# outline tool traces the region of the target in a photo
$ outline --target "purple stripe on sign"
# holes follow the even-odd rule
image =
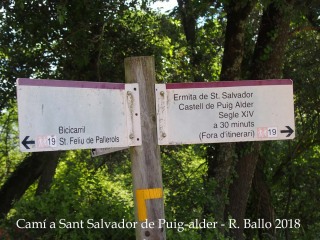
[[[292,80],[288,79],[273,79],[269,80],[252,80],[232,81],[222,81],[210,82],[190,83],[172,83],[166,84],[166,89],[174,89],[193,88],[210,88],[231,87],[252,86],[256,86],[277,85],[291,85],[293,84]]]
[[[58,80],[40,79],[36,79],[20,78],[18,79],[17,80],[17,85],[34,86],[56,87],[60,87],[79,88],[86,88],[107,89],[125,89],[125,84],[123,83],[119,83],[99,82],[77,81],[65,80]]]

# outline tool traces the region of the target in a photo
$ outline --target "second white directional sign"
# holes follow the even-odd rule
[[[198,83],[157,84],[156,89],[158,133],[158,141],[160,145],[190,144],[224,142],[255,141],[290,139],[294,139],[295,133],[293,95],[293,86],[291,80],[266,80],[250,81],[238,81]]]
[[[18,115],[19,119],[20,143],[20,150],[27,152],[80,149],[99,148],[107,148],[124,147],[141,145],[140,111],[139,102],[138,84],[131,84],[73,81],[49,80],[38,80],[22,78],[17,80]]]

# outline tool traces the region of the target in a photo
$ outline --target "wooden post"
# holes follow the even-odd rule
[[[135,218],[138,223],[136,227],[136,240],[159,240],[166,239],[164,221],[164,210],[163,191],[162,174],[160,158],[160,148],[157,141],[157,134],[155,100],[155,65],[153,57],[148,56],[146,57],[136,57],[126,58],[124,62],[125,68],[125,75],[126,83],[139,83],[141,123],[141,130],[142,146],[130,147],[130,153],[132,164],[133,185],[135,208]]]

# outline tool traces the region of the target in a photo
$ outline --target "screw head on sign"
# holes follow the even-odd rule
[[[165,137],[167,136],[166,133],[162,133],[162,137],[166,138]]]
[[[160,94],[162,96],[164,96],[164,91],[161,91]]]
[[[129,136],[130,139],[133,139],[134,138],[134,134],[132,132]]]

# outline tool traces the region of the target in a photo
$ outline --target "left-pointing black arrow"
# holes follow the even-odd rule
[[[29,140],[28,142],[28,138],[31,136],[27,136],[23,139],[22,143],[26,149],[30,149],[31,148],[27,145],[31,144],[35,144],[35,141],[33,140]]]

